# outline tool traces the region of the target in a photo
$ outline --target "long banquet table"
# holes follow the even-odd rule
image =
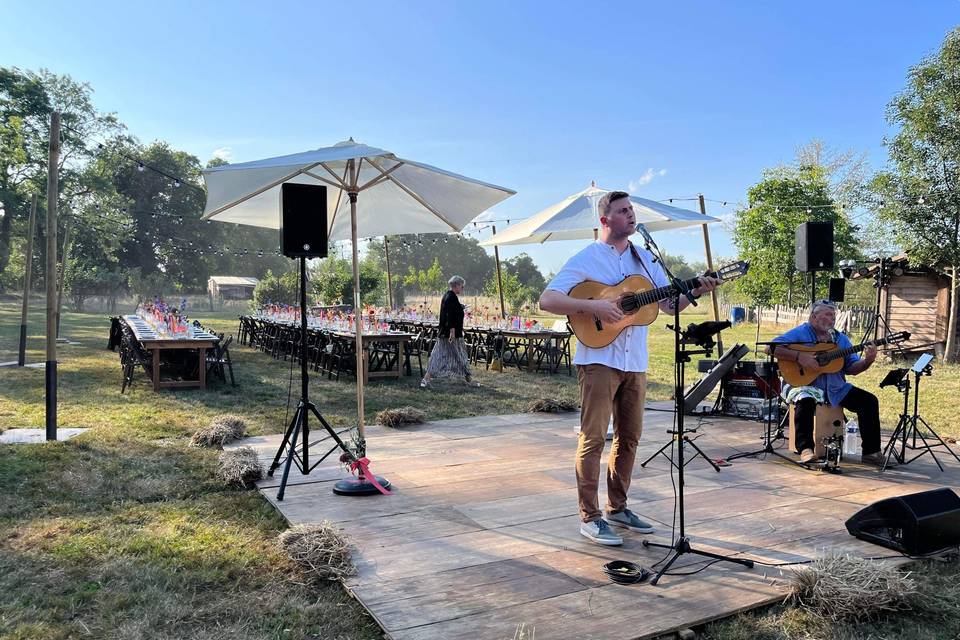
[[[376,330],[362,333],[362,347],[363,379],[365,384],[371,378],[400,378],[406,369],[406,375],[411,375],[408,345],[416,336],[412,333],[401,331],[386,331]],[[323,333],[335,339],[351,342],[355,342],[355,332],[344,328],[320,326],[311,323],[308,327],[308,333]],[[241,316],[241,320],[255,321],[264,325],[280,326],[288,330],[300,330],[300,324],[291,320],[278,320],[262,316]],[[385,350],[375,349],[374,345],[396,345],[396,351],[391,354],[389,347]]]
[[[195,330],[192,337],[180,336],[176,337],[159,335],[142,317],[135,315],[126,315],[121,318],[129,326],[137,340],[144,348],[153,352],[152,365],[152,379],[155,391],[165,388],[178,387],[198,387],[205,390],[206,382],[206,350],[213,347],[220,339],[216,336],[201,330]],[[161,380],[160,369],[161,352],[171,350],[196,350],[198,354],[198,380]]]

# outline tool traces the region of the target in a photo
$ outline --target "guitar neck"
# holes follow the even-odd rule
[[[850,347],[833,350],[825,353],[822,358],[832,360],[842,357],[844,358],[847,356],[861,351],[868,346],[881,346],[887,343],[887,339],[879,339],[877,340],[867,341],[858,345],[854,345]]]
[[[671,284],[642,292],[636,293],[635,296],[638,302],[638,306],[645,306],[649,304],[653,304],[674,296],[677,290],[674,284]],[[699,286],[700,284],[699,278],[693,278],[681,281],[684,290],[690,290]],[[716,273],[708,273],[707,276],[716,277]]]

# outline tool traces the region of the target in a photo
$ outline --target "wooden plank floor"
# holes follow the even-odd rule
[[[648,567],[664,556],[664,551],[643,548],[642,539],[669,543],[674,515],[674,475],[667,457],[659,456],[644,469],[639,464],[666,442],[672,413],[648,409],[630,495],[631,508],[657,525],[657,533],[647,536],[626,532],[623,547],[600,547],[580,536],[573,462],[578,414],[530,414],[474,417],[430,423],[400,430],[368,427],[368,451],[374,471],[392,481],[395,495],[351,498],[333,495],[331,485],[344,474],[335,462],[326,462],[306,477],[293,470],[283,502],[275,501],[280,473],[260,483],[260,489],[292,525],[330,520],[347,532],[354,543],[358,574],[346,586],[395,640],[430,640],[455,637],[511,639],[519,623],[535,629],[537,638],[649,638],[780,600],[786,591],[789,570],[758,565],[752,570],[727,563],[715,564],[692,576],[666,576],[658,586],[610,584],[600,568],[611,559],[627,559]],[[960,483],[960,465],[951,460],[942,474],[927,456],[904,468],[884,472],[844,462],[842,476],[805,471],[771,457],[741,459],[717,473],[699,458],[687,466],[685,492],[687,532],[695,548],[775,563],[807,560],[835,549],[865,557],[893,555],[887,550],[858,541],[847,534],[843,522],[863,506],[881,498]],[[761,423],[713,417],[703,422],[696,442],[712,459],[760,447]],[[268,463],[279,445],[280,436],[246,439],[235,446],[253,446]],[[674,567],[688,571],[703,567],[699,557],[686,554]]]

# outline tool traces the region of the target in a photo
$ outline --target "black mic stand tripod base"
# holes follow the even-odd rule
[[[676,443],[677,459],[676,466],[678,475],[677,510],[679,514],[679,535],[671,545],[643,541],[643,547],[670,549],[672,553],[664,565],[650,581],[650,585],[656,585],[660,579],[683,554],[694,554],[720,561],[730,562],[752,568],[755,563],[749,559],[735,558],[696,549],[692,547],[685,531],[684,498],[684,447],[687,431],[684,427],[684,379],[685,363],[690,360],[681,343],[680,316],[680,298],[685,295],[693,302],[693,298],[678,279],[673,278],[674,294],[672,298],[674,317],[675,365],[675,419],[676,428],[671,432]],[[661,264],[666,271],[666,266],[660,258]],[[667,272],[668,277],[672,276]]]

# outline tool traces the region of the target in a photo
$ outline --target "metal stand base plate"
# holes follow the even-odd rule
[[[351,477],[340,480],[334,484],[333,491],[336,495],[353,496],[377,495],[381,493],[373,484],[359,478]],[[380,476],[375,476],[378,483],[385,489],[389,489],[391,484],[388,480]]]

